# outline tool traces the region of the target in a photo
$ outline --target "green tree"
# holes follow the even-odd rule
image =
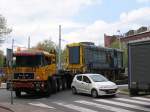
[[[56,61],[58,61],[58,49],[59,49],[57,45],[50,39],[46,40],[43,40],[45,41],[39,42],[34,48],[33,46],[34,49],[43,50],[49,52],[52,50],[55,50],[56,52]],[[64,56],[62,49],[61,51],[61,57],[63,57],[63,54]],[[63,59],[64,58],[61,58],[61,63]]]
[[[54,50],[58,51],[58,46],[50,39],[46,40],[43,41],[38,43],[34,48],[41,50],[43,50],[49,52],[52,50]]]
[[[4,36],[12,32],[12,29],[8,28],[6,23],[7,23],[6,19],[1,15],[0,16],[0,44],[3,43],[6,37]]]
[[[120,48],[119,43],[120,45],[119,40],[114,40],[111,45],[110,47],[112,48],[116,48],[119,49]]]
[[[123,59],[124,67],[125,67],[129,66],[127,65],[128,61],[128,57],[126,44],[124,43],[120,43],[119,44],[119,39],[118,41],[117,39],[113,41],[110,47],[113,48],[115,48],[120,49],[120,44],[121,44],[121,50],[123,51]]]
[[[4,56],[2,51],[0,49],[0,67],[2,67],[3,66]]]
[[[11,33],[12,29],[8,28],[6,23],[7,23],[6,19],[1,15],[0,16],[0,45],[3,43],[6,37],[4,36],[6,35],[10,33]],[[4,59],[3,53],[4,52],[0,51],[0,67],[3,66],[3,60],[4,62],[3,58]]]

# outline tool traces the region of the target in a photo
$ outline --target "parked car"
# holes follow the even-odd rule
[[[106,78],[100,74],[94,74],[90,73],[88,74],[77,74],[74,78],[71,86],[72,90],[73,95],[74,94],[81,93],[91,94],[91,96],[96,98],[96,97],[104,95],[113,95],[115,96],[117,92],[118,87],[117,86],[116,84],[110,81]]]

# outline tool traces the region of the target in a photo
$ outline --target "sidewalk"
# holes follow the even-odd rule
[[[10,109],[0,105],[0,112],[15,112]]]
[[[9,103],[0,102],[0,112],[56,112],[56,111],[56,109],[52,109],[39,107],[26,104],[23,104],[15,103],[12,105]],[[57,111],[58,112],[63,112],[61,111]]]

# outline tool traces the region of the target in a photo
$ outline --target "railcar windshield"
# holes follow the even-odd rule
[[[91,79],[95,82],[107,82],[108,80],[108,79],[99,74],[95,75],[90,75]]]
[[[14,59],[14,66],[19,67],[35,67],[43,65],[42,64],[42,56],[40,55],[34,55],[30,56],[15,56]]]

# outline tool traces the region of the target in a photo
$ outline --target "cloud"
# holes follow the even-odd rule
[[[122,13],[120,16],[121,21],[125,23],[129,23],[128,24],[130,23],[141,24],[143,25],[144,24],[145,25],[149,23],[150,19],[150,7],[144,7],[146,8],[142,8],[135,10],[132,11],[127,13]]]
[[[76,14],[78,11],[87,6],[93,5],[101,2],[98,1],[100,0],[41,0],[10,0],[0,0],[0,10],[4,15],[5,16],[9,19],[10,16],[11,18],[9,21],[20,23],[36,21],[41,20],[41,19],[44,20],[47,18],[51,19],[49,20],[60,18],[62,19],[67,18]],[[19,19],[20,21],[17,20]]]
[[[112,35],[114,34],[118,34],[117,31],[118,30],[120,30],[122,34],[123,33],[124,33],[131,29],[136,29],[142,26],[146,26],[150,25],[150,8],[148,7],[144,7],[146,8],[141,8],[134,10],[133,10],[129,12],[124,12],[120,14],[120,18],[119,21],[112,22],[108,22],[100,20],[95,21],[93,24],[90,24],[86,26],[85,27],[69,33],[65,35],[65,38],[69,40],[71,42],[78,41],[92,41],[99,45],[99,44],[102,45],[104,44],[104,33]]]
[[[11,33],[11,37],[15,38],[15,44],[25,46],[27,47],[27,40],[30,35],[31,39],[31,46],[33,46],[39,42],[39,41],[43,41],[45,39],[51,38],[51,39],[58,44],[58,25],[62,24],[62,39],[65,40],[61,42],[63,47],[67,44],[73,42],[86,41],[90,41],[94,42],[99,45],[103,45],[104,43],[104,33],[112,35],[117,34],[117,30],[120,30],[122,33],[127,31],[131,29],[136,29],[144,25],[144,26],[148,26],[150,22],[150,9],[149,7],[141,8],[129,11],[130,12],[124,12],[120,14],[120,18],[116,21],[110,22],[108,22],[104,20],[96,20],[92,23],[84,23],[78,22],[73,19],[74,16],[80,12],[83,8],[87,8],[92,5],[101,4],[103,0],[41,0],[6,0],[0,0],[0,11],[2,15],[6,17],[8,21],[8,24],[13,28],[13,32]],[[8,46],[8,43],[4,45]]]
[[[41,0],[10,0],[0,0],[0,13],[7,18],[9,26],[12,27],[13,31],[10,35],[15,38],[21,44],[27,44],[26,39],[27,41],[28,36],[30,36],[32,41],[31,45],[35,45],[38,42],[43,40],[47,38],[52,38],[53,41],[57,42],[58,32],[58,25],[60,24],[62,25],[64,30],[68,32],[70,30],[74,30],[78,28],[82,28],[84,25],[80,23],[75,22],[71,20],[72,16],[74,16],[81,10],[86,7],[97,4],[101,4],[101,0]]]
[[[136,0],[140,3],[146,3],[150,2],[150,0]]]

